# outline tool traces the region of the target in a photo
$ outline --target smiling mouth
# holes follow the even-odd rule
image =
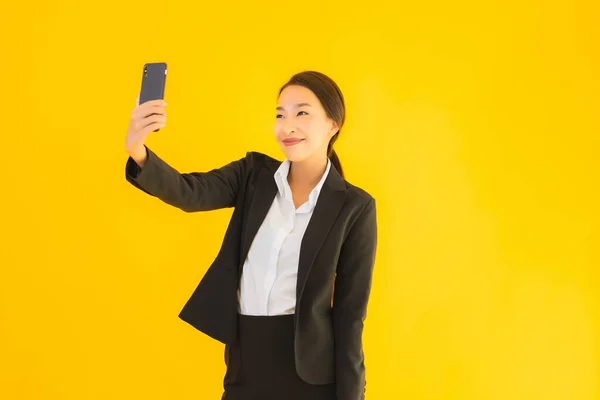
[[[284,145],[289,146],[293,146],[297,144],[298,144],[304,140],[305,139],[285,139],[287,140],[283,140]]]

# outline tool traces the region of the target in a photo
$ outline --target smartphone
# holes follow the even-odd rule
[[[143,74],[140,94],[139,97],[139,104],[143,104],[143,103],[151,100],[164,99],[167,71],[167,64],[163,62],[157,63],[146,63],[143,68]],[[159,130],[158,128],[155,132]]]

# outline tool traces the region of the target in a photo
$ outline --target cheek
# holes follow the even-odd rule
[[[298,121],[296,124],[297,129],[304,134],[308,136],[312,133],[310,121],[305,121],[307,120],[303,121]]]
[[[325,126],[318,121],[307,121],[302,128],[307,135],[310,141],[315,145],[319,146],[322,142],[327,140],[326,134],[327,130],[326,130]]]
[[[280,133],[282,128],[281,122],[278,118],[274,124],[274,129],[273,131],[275,136],[277,137]]]
[[[320,125],[318,121],[306,119],[298,122],[298,128],[311,140],[319,140],[321,130]]]

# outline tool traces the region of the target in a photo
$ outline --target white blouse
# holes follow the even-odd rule
[[[295,313],[296,299],[296,285],[300,248],[303,236],[311,217],[322,187],[330,170],[331,163],[328,159],[326,170],[316,187],[311,191],[308,201],[295,210],[291,189],[287,179],[290,168],[290,160],[284,160],[274,175],[278,190],[272,204],[251,245],[243,267],[240,285],[238,292],[238,311],[245,315],[260,315],[265,316],[291,314]]]

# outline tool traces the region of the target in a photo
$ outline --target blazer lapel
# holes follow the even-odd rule
[[[329,174],[325,181],[320,193],[312,215],[302,240],[300,252],[297,278],[296,297],[296,308],[300,302],[308,276],[313,265],[316,256],[326,238],[338,215],[345,201],[346,189],[345,182],[332,164]]]
[[[253,186],[250,191],[252,198],[248,213],[246,220],[246,226],[243,231],[240,263],[237,269],[240,275],[252,242],[262,223],[266,217],[277,192],[277,188],[271,168],[263,167],[259,173],[256,184],[250,184]]]

